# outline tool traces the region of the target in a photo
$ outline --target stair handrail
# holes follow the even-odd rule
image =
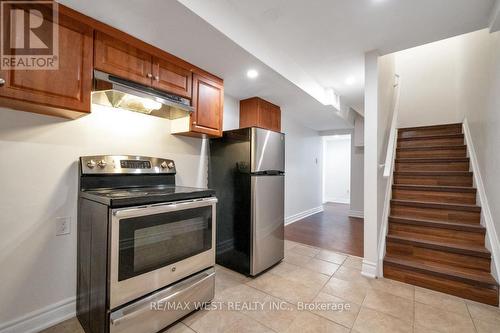
[[[380,165],[384,168],[383,177],[387,178],[382,216],[381,226],[378,237],[378,256],[377,275],[382,278],[383,275],[383,260],[385,255],[386,245],[386,237],[388,229],[388,221],[390,210],[390,201],[392,196],[392,192],[394,159],[397,145],[398,127],[399,104],[401,88],[401,80],[399,75],[395,74],[395,82],[394,86],[395,92],[393,100],[393,114],[386,156],[386,160],[384,165]]]
[[[398,124],[399,107],[400,103],[401,81],[399,74],[395,74],[395,78],[396,78],[394,86],[396,90],[394,97],[394,102],[393,115],[391,125],[385,162],[383,176],[387,179],[392,173],[392,171],[394,162],[394,158],[396,151],[397,144]]]

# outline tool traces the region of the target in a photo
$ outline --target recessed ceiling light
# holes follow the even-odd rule
[[[351,86],[349,85],[353,85],[356,81],[356,79],[352,76],[351,76],[347,78],[346,77],[345,84]]]
[[[257,77],[258,77],[259,74],[257,70],[253,69],[251,69],[247,71],[247,77],[253,79]]]

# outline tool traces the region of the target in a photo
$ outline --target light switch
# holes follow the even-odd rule
[[[71,233],[71,218],[69,217],[58,217],[60,218],[56,218],[56,236],[66,235]]]

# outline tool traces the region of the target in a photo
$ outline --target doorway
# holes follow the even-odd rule
[[[351,158],[356,156],[356,151],[351,142],[351,134],[342,134],[327,136],[322,138],[323,154],[322,162],[322,187],[323,211],[290,224],[285,229],[285,239],[332,251],[363,257],[363,228],[363,218],[352,217],[350,212],[351,176]],[[353,166],[355,170],[358,162],[355,158]]]
[[[351,165],[351,137],[350,133],[345,135],[336,135],[323,137],[323,203],[327,203],[350,204]]]

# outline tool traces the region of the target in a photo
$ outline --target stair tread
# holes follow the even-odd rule
[[[402,205],[420,207],[443,208],[441,209],[456,210],[467,211],[480,212],[482,207],[476,205],[460,204],[455,204],[435,202],[421,201],[405,200],[395,199],[391,199],[391,204],[393,203]]]
[[[435,134],[431,135],[422,135],[409,137],[403,138],[398,138],[398,141],[414,141],[427,140],[438,139],[459,138],[464,138],[464,134]]]
[[[470,160],[469,158],[465,157],[466,158],[452,157],[435,157],[431,158],[396,158],[395,162],[398,163],[434,163],[453,162],[469,162]]]
[[[468,171],[394,171],[394,174],[399,175],[406,175],[425,176],[472,176],[474,172]]]
[[[403,128],[399,128],[398,131],[408,131],[417,130],[436,129],[452,127],[462,127],[462,123],[451,123],[449,124],[445,124],[433,125],[423,126],[411,127]]]
[[[477,283],[491,287],[498,288],[498,284],[491,274],[491,273],[474,269],[469,269],[461,267],[459,268],[452,267],[434,262],[430,262],[413,258],[400,258],[388,256],[384,257],[384,264],[394,264],[400,266],[405,266],[418,271],[424,271],[424,272],[440,276],[444,276],[453,279],[459,280],[470,283],[474,285]]]
[[[484,233],[486,230],[482,225],[478,224],[476,225],[472,224],[452,222],[444,221],[423,219],[402,217],[390,215],[389,218],[389,222],[409,224],[426,226],[440,228],[452,229],[456,230],[476,232],[480,233]]]
[[[437,146],[417,147],[398,147],[397,150],[400,151],[418,151],[437,150],[455,150],[466,149],[466,145],[450,145],[448,146]]]
[[[397,184],[393,184],[393,189],[403,189],[414,190],[427,191],[450,192],[461,192],[476,193],[477,189],[473,187],[457,186],[443,186],[429,185]]]
[[[491,254],[484,246],[480,245],[467,244],[454,242],[450,239],[445,239],[437,237],[424,235],[422,234],[410,236],[404,236],[387,234],[387,240],[397,241],[402,242],[416,244],[426,247],[445,251],[480,257],[487,258],[491,258]]]

